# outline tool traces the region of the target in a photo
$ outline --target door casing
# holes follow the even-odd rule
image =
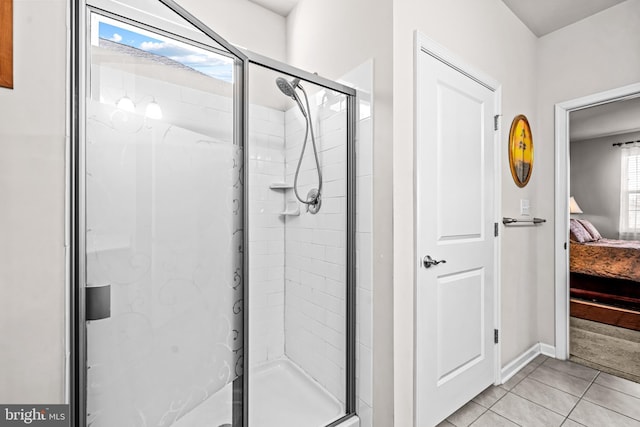
[[[564,245],[568,244],[569,218],[569,178],[570,174],[569,151],[569,116],[570,112],[640,96],[640,82],[630,85],[555,104],[555,145],[556,149],[555,162],[555,211],[554,215],[555,229],[554,245],[555,249],[555,357],[566,361],[569,357],[569,252]]]

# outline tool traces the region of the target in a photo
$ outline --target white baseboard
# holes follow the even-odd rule
[[[503,384],[506,382],[540,354],[554,358],[555,358],[555,347],[544,343],[536,343],[504,367],[501,370],[501,379],[500,383]]]
[[[542,354],[549,357],[556,358],[556,350],[554,346],[542,343],[540,343],[540,350],[541,354]]]
[[[538,342],[504,367],[502,368],[501,373],[501,384],[504,384],[506,382],[529,363],[536,357],[540,354],[540,345]]]

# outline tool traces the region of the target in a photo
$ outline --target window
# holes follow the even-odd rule
[[[225,82],[233,83],[234,61],[230,58],[209,50],[187,43],[106,17],[95,14],[91,17],[96,21],[94,27],[98,30],[92,32],[92,44],[96,46],[102,46],[106,48],[117,49],[114,45],[120,46],[119,50],[130,48],[127,53],[134,56],[147,57],[162,61],[168,65],[168,60],[176,65],[180,65]]]
[[[621,191],[620,228],[620,238],[636,240],[640,239],[640,146],[635,146],[622,149],[621,164]]]

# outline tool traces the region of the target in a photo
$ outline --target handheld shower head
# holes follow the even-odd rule
[[[315,214],[319,211],[321,204],[322,176],[312,123],[308,97],[306,92],[300,83],[300,79],[296,78],[290,81],[282,77],[276,78],[276,84],[278,88],[285,96],[293,98],[296,102],[305,119],[306,127],[300,155],[297,165],[295,174],[293,187],[296,198],[302,203],[306,204],[310,213]],[[302,162],[309,134],[311,138],[318,177],[318,188],[310,190],[306,199],[302,199],[298,192],[298,180],[300,169]],[[306,110],[304,107],[296,89],[300,89],[305,98]]]
[[[280,91],[286,96],[290,97],[296,101],[304,117],[306,118],[307,114],[297,94],[295,89],[299,86],[300,79],[295,78],[291,82],[279,76],[276,80],[276,84]]]
[[[276,80],[276,84],[282,93],[289,97],[295,98],[295,89],[298,85],[300,80],[298,79],[294,79],[290,82],[282,77],[278,77]]]

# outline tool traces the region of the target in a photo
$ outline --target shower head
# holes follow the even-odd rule
[[[306,118],[307,114],[297,94],[295,89],[299,86],[300,79],[295,78],[291,82],[279,76],[276,80],[276,84],[280,91],[286,96],[290,97],[296,101],[304,117]]]
[[[287,96],[295,99],[296,95],[295,93],[295,89],[298,85],[300,80],[298,79],[294,79],[290,82],[281,77],[276,78],[276,83],[281,92]]]

